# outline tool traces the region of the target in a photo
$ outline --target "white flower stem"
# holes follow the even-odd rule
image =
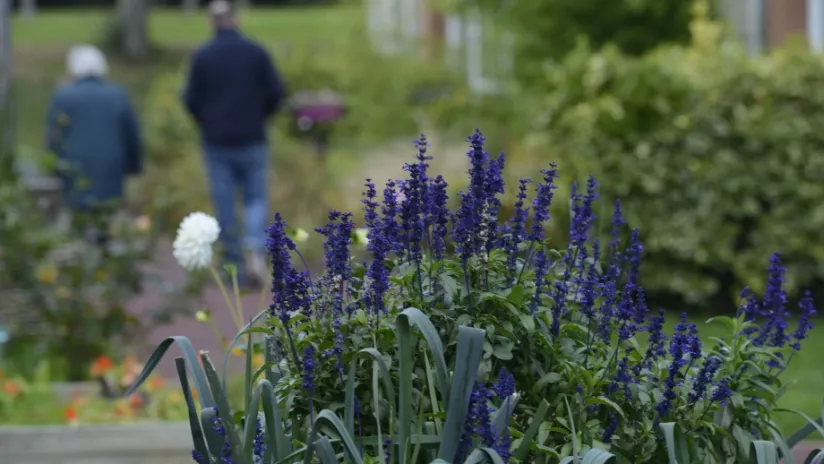
[[[242,300],[241,300],[237,274],[236,270],[232,272],[231,271],[233,288],[235,299],[235,310],[238,327],[237,326],[238,330],[243,330],[243,325],[244,317],[243,313]]]
[[[242,319],[238,319],[238,315],[222,281],[214,266],[208,266],[211,272],[228,307],[236,325],[240,328],[243,326]]]

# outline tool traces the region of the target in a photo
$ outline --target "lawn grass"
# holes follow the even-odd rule
[[[824,320],[811,332],[808,339],[803,342],[801,351],[794,356],[790,365],[780,378],[785,385],[791,385],[789,389],[779,400],[779,407],[800,411],[816,419],[822,415],[822,403],[824,396],[824,370],[819,358],[824,352]],[[699,332],[706,346],[714,344],[710,337],[730,337],[726,327],[717,322],[707,323],[709,317],[693,316],[689,318],[698,326]],[[807,424],[805,420],[797,415],[782,412],[775,414],[774,419],[779,425],[783,433],[788,436]],[[671,334],[674,326],[680,316],[674,312],[666,314],[668,334]],[[814,434],[807,438],[821,441],[824,437]],[[791,321],[790,326],[791,330],[795,330],[795,323]]]
[[[65,54],[75,44],[100,42],[108,19],[113,12],[109,9],[42,10],[32,19],[14,18],[12,26],[13,48],[15,55],[15,94],[17,109],[17,144],[25,152],[36,152],[42,145],[45,116],[52,91],[65,77]],[[288,53],[291,47],[310,47],[322,50],[363,38],[364,13],[359,5],[257,9],[241,12],[241,28],[245,34],[275,50],[276,59]],[[150,14],[150,38],[155,46],[162,51],[143,63],[127,63],[110,57],[110,74],[112,79],[125,87],[139,110],[143,104],[144,96],[158,74],[173,71],[184,65],[189,50],[211,37],[205,12],[187,14],[178,9],[154,8]]]
[[[321,41],[335,41],[363,33],[364,15],[361,6],[344,5],[300,8],[254,9],[240,13],[241,27],[246,34],[264,43],[290,42],[301,43]],[[72,9],[68,10],[44,10],[33,19],[14,18],[12,25],[12,39],[15,50],[32,47],[51,47],[66,48],[72,44],[95,42],[99,40],[112,13],[109,9]],[[205,12],[187,14],[177,9],[154,7],[150,14],[150,39],[159,46],[192,47],[210,36],[208,21]]]

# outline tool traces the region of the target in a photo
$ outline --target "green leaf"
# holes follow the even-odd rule
[[[456,280],[452,277],[442,272],[439,276],[439,280],[444,292],[451,302],[457,290],[457,284]]]
[[[439,337],[437,330],[427,316],[417,308],[406,308],[397,318],[398,321],[403,320],[406,325],[415,325],[424,337],[432,354],[438,378],[438,383],[444,403],[448,408],[449,400],[450,387],[449,374],[444,355],[443,345]]]
[[[513,359],[512,350],[515,344],[509,340],[505,340],[493,346],[493,356],[501,360],[506,361]]]
[[[503,399],[499,408],[494,414],[492,419],[495,430],[502,431],[509,426],[509,421],[518,403],[519,395],[516,393],[508,397]]]
[[[252,379],[253,347],[253,340],[251,332],[248,336],[246,351],[246,359],[244,381],[244,393],[245,407],[247,411],[247,415],[248,417],[249,404],[252,394]]]
[[[504,464],[504,461],[496,451],[490,448],[484,447],[474,449],[463,463],[466,464],[483,464],[487,463],[496,464]]]
[[[272,385],[276,385],[278,381],[283,377],[282,372],[276,372],[272,367],[277,366],[281,360],[281,359],[277,357],[277,353],[279,353],[279,349],[277,345],[277,337],[270,335],[266,335],[264,339],[265,340],[264,365],[261,369],[265,369],[266,377]]]
[[[599,404],[607,406],[612,409],[620,415],[622,419],[626,419],[625,414],[618,404],[607,398],[600,396],[589,396],[586,400],[586,405],[589,406],[595,404]]]
[[[258,401],[262,402],[265,421],[265,431],[264,438],[267,445],[277,461],[285,459],[292,451],[291,441],[289,439],[284,430],[274,386],[268,379],[261,379],[256,385],[252,401],[256,405]]]
[[[330,441],[327,437],[322,437],[314,443],[314,447],[320,459],[321,464],[339,464],[339,462]]]
[[[586,453],[584,454],[583,459],[581,464],[613,464],[617,462],[617,457],[614,455],[606,451],[598,449],[591,449]]]
[[[213,407],[212,407],[202,409],[200,415],[202,428],[209,450],[213,456],[220,456],[226,439],[218,434],[214,429],[214,421],[217,417],[217,410]]]
[[[223,389],[226,389],[227,372],[232,350],[242,336],[248,333],[263,333],[274,336],[274,334],[271,329],[260,327],[253,327],[260,319],[269,314],[269,310],[265,309],[253,317],[248,324],[247,324],[237,333],[232,341],[228,346],[228,348],[224,358],[222,369],[223,383]]]
[[[690,462],[686,439],[677,424],[670,422],[666,423],[661,423],[659,426],[662,431],[668,455],[669,464],[689,464]]]
[[[535,321],[534,316],[527,314],[519,314],[519,318],[523,327],[526,329],[528,334],[532,335],[535,331]]]
[[[754,440],[750,447],[750,451],[749,462],[752,464],[778,464],[779,460],[778,452],[775,444],[769,441],[759,440]]]
[[[530,425],[523,437],[519,446],[514,455],[515,460],[519,462],[523,462],[529,451],[531,445],[538,433],[546,415],[548,413],[550,404],[544,399],[533,417]]]
[[[379,370],[383,386],[386,391],[387,400],[390,406],[390,426],[393,421],[393,416],[396,403],[396,395],[389,369],[380,353],[375,348],[368,348],[360,351],[359,353],[367,354],[373,359],[374,365],[376,365]]]
[[[235,462],[248,462],[243,452],[243,445],[232,422],[232,411],[221,382],[211,361],[206,353],[201,353],[201,359],[203,368],[214,396],[218,413],[224,422],[227,437],[232,448],[232,460]]]
[[[812,433],[816,431],[824,437],[824,428],[822,428],[822,420],[824,417],[814,420],[810,417],[802,412],[790,409],[776,408],[775,412],[789,412],[800,416],[806,420],[807,424],[791,435],[789,439],[786,440],[787,446],[792,449],[796,445],[808,437]]]
[[[344,419],[344,423],[347,431],[350,436],[355,436],[355,398],[354,391],[357,363],[355,359],[353,359],[349,367],[345,390]],[[349,461],[353,462],[353,456],[348,456]]]
[[[195,385],[202,408],[209,408],[215,406],[215,401],[210,389],[206,377],[200,368],[197,355],[190,341],[186,337],[178,336],[171,336],[160,343],[144,366],[142,371],[135,381],[124,394],[125,397],[132,396],[148,378],[161,360],[163,356],[172,343],[177,343],[183,353],[183,357],[186,361],[186,365],[194,380]]]
[[[732,317],[726,316],[717,316],[711,318],[706,321],[706,324],[711,324],[715,322],[719,323],[725,326],[730,332],[734,332],[736,327],[736,321]]]
[[[559,464],[571,464],[578,461],[578,464],[611,464],[617,462],[617,457],[609,452],[595,448],[589,450],[580,458],[577,456],[568,456],[561,460]]]
[[[428,355],[426,351],[423,352],[424,362],[424,366],[426,375],[427,389],[429,394],[432,413],[436,418],[433,424],[439,432],[442,426],[439,416],[441,412],[437,398],[435,383],[435,381]]]
[[[807,457],[804,462],[804,464],[820,464],[824,463],[824,448],[820,448],[811,452]]]
[[[795,464],[791,452],[785,441],[781,435],[779,430],[772,425],[770,425],[770,431],[774,444],[775,442],[779,449],[779,454],[784,460],[784,464]]]
[[[317,428],[324,422],[329,424],[342,441],[347,454],[352,458],[351,464],[363,464],[362,458],[352,436],[348,433],[344,424],[332,411],[325,409],[319,413],[312,428],[314,434]]]
[[[178,374],[181,387],[187,408],[188,415],[193,442],[193,448],[204,457],[210,456],[205,441],[202,428],[197,415],[186,372],[185,360],[181,357],[175,357],[175,363]]]
[[[580,445],[578,441],[577,431],[576,431],[572,410],[566,397],[564,397],[564,401],[568,415],[569,423],[568,425],[570,429],[571,433],[573,453],[576,457],[579,455]]]
[[[442,396],[448,409],[450,393],[449,388],[450,382],[445,360],[443,346],[436,329],[426,315],[416,308],[407,308],[396,318],[396,330],[398,335],[399,351],[399,409],[398,413],[399,425],[399,442],[397,446],[398,451],[397,455],[399,464],[407,464],[409,456],[407,456],[407,445],[411,435],[411,425],[413,421],[412,403],[412,372],[414,368],[412,355],[415,344],[411,334],[411,325],[416,326],[424,337],[434,361]]]
[[[533,391],[538,392],[542,391],[546,385],[556,383],[560,381],[562,377],[559,373],[555,372],[549,372],[541,377],[536,383],[533,388]]]
[[[446,410],[446,420],[444,426],[442,442],[438,452],[438,458],[450,461],[455,457],[462,433],[471,395],[476,379],[483,353],[483,343],[485,335],[484,330],[463,326],[459,326],[458,331],[458,336],[456,358],[456,362],[450,395],[451,401]]]

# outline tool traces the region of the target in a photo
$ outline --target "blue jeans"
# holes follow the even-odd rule
[[[221,241],[224,248],[224,258],[227,264],[234,264],[237,268],[239,281],[245,281],[244,257],[243,250],[261,254],[265,249],[266,234],[265,230],[268,217],[268,182],[269,153],[266,143],[256,143],[238,147],[218,147],[204,143],[205,162],[210,182],[212,199],[221,230]],[[236,196],[239,192],[242,196],[244,207],[244,216],[243,227],[239,224],[235,210]]]

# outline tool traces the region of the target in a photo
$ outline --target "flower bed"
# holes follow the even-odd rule
[[[96,380],[92,382],[49,382],[44,379],[27,381],[18,376],[11,376],[0,372],[0,424],[20,426],[112,424],[134,423],[144,421],[176,421],[185,420],[186,416],[184,397],[179,390],[170,388],[161,377],[154,377],[135,393],[125,397],[122,394],[126,387],[133,383],[143,366],[131,357],[124,358],[124,362],[118,365],[106,357],[100,357],[92,364],[91,373]]]
[[[351,213],[330,212],[329,224],[316,230],[324,239],[326,272],[313,276],[292,264],[302,261],[284,219],[278,213],[267,230],[272,269],[273,304],[247,324],[229,346],[246,345],[245,402],[233,408],[225,394],[225,382],[206,354],[198,355],[185,337],[171,337],[156,350],[133,388],[142,385],[170,345],[177,342],[184,354],[176,360],[191,423],[195,462],[264,463],[319,460],[326,464],[345,462],[505,462],[738,463],[775,464],[795,443],[774,426],[776,400],[785,390],[781,376],[810,330],[815,311],[809,294],[797,302],[798,327],[788,327],[789,307],[780,254],[771,257],[763,296],[745,288],[734,316],[713,318],[729,335],[704,343],[695,324],[682,317],[671,334],[664,331],[664,313],[647,308],[641,276],[643,248],[637,229],[628,229],[617,201],[610,221],[596,220],[598,185],[591,176],[581,190],[572,184],[568,246],[555,249],[546,239],[558,174],[554,164],[541,171],[541,179],[520,181],[513,218],[499,220],[505,157],[491,158],[484,149],[484,138],[478,131],[469,138],[469,186],[450,211],[445,180],[428,174],[428,144],[422,136],[415,161],[405,166],[407,179],[387,182],[380,202],[376,187],[368,180],[363,200],[368,254],[362,264],[351,248],[356,233]],[[187,268],[211,267],[211,249],[220,225],[199,212],[182,222],[174,255]],[[264,368],[252,368],[256,345],[264,354]],[[240,325],[239,309],[228,296],[226,303]]]

